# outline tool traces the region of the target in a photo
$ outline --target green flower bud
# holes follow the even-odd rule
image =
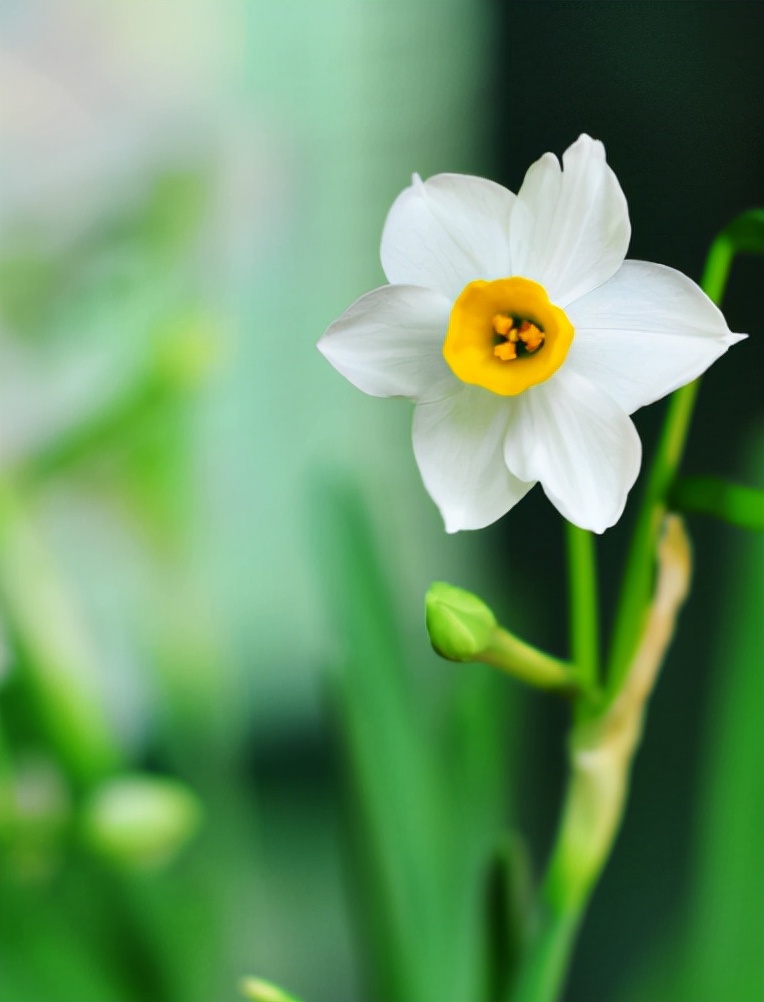
[[[442,582],[435,582],[430,587],[425,598],[426,624],[431,643],[436,652],[447,659],[461,662],[474,661],[489,645],[496,626],[496,619],[493,613],[481,599],[469,592]]]
[[[426,597],[426,623],[431,643],[437,653],[450,660],[460,662],[476,661],[493,666],[522,681],[543,689],[557,690],[569,694],[578,688],[580,683],[572,666],[540,651],[516,637],[498,625],[494,614],[481,599],[467,591],[441,582],[431,584]]]
[[[170,778],[137,774],[118,777],[108,781],[96,789],[85,804],[81,820],[81,833],[86,844],[97,853],[119,864],[139,868],[159,866],[167,863],[196,832],[201,818],[201,806],[196,796],[184,785]]]

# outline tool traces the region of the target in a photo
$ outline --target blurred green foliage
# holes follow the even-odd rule
[[[328,592],[346,649],[333,682],[333,703],[343,741],[341,752],[351,795],[349,821],[361,915],[357,917],[373,959],[374,997],[408,1000],[481,998],[487,987],[484,976],[489,870],[503,832],[509,789],[505,782],[503,726],[507,710],[501,680],[488,672],[472,671],[451,685],[434,719],[412,682],[412,655],[407,650],[394,609],[394,583],[379,551],[361,499],[350,488],[335,488],[324,503],[327,525],[319,534],[324,548],[318,563],[324,567],[331,552],[337,573]]]
[[[49,500],[75,484],[119,507],[140,500],[137,516],[151,539],[170,543],[169,559],[177,559],[183,495],[187,399],[204,366],[200,315],[181,316],[172,300],[156,296],[147,324],[153,339],[141,365],[128,365],[109,398],[81,407],[64,425],[7,461],[0,487],[0,594],[7,666],[4,682],[2,805],[4,944],[4,992],[21,1002],[208,997],[212,954],[200,950],[200,967],[184,960],[188,941],[177,909],[190,907],[197,863],[168,877],[166,867],[196,830],[202,810],[198,796],[180,779],[125,773],[146,761],[115,728],[103,674],[111,653],[93,633],[79,594],[50,544]],[[12,330],[35,352],[44,339],[82,314],[83,301],[103,304],[115,315],[133,310],[147,275],[176,265],[199,224],[206,195],[203,177],[183,171],[160,175],[141,204],[124,208],[63,250],[4,248],[1,312]],[[124,264],[139,261],[147,271],[127,277]],[[208,924],[203,914],[192,922],[198,931]],[[93,266],[113,256],[113,268]],[[214,951],[212,930],[203,937]],[[73,350],[87,351],[81,339]]]
[[[653,943],[655,956],[640,977],[628,986],[621,997],[630,1002],[663,998],[684,1002],[713,1002],[725,998],[753,1002],[762,989],[761,943],[764,932],[764,858],[759,850],[764,841],[764,787],[760,781],[764,727],[764,674],[761,669],[764,634],[761,611],[764,606],[764,542],[761,536],[739,536],[731,541],[724,576],[736,583],[723,591],[718,598],[718,620],[712,653],[715,669],[704,724],[701,770],[703,778],[697,812],[697,838],[690,855],[690,891],[664,941]],[[755,454],[749,464],[753,479],[762,477],[762,440],[756,435]]]

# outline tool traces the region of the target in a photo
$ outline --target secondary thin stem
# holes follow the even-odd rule
[[[580,679],[590,688],[596,687],[599,681],[599,621],[597,575],[595,544],[593,534],[570,523],[566,523],[568,556],[571,651]]]

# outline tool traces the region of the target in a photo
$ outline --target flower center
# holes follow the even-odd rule
[[[503,396],[515,395],[548,379],[563,363],[573,339],[574,330],[563,310],[551,303],[545,289],[539,284],[521,276],[491,281],[474,281],[467,285],[453,305],[443,348],[444,357],[455,375],[464,382],[482,387]]]

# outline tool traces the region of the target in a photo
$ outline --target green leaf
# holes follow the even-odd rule
[[[29,707],[39,726],[55,749],[71,780],[84,787],[102,779],[119,769],[123,753],[108,720],[99,683],[99,667],[85,622],[79,614],[66,580],[45,547],[24,497],[16,493],[10,483],[0,486],[0,609],[13,658],[19,666],[13,680],[20,703]]]
[[[444,925],[454,912],[454,904],[444,900],[449,873],[443,866],[446,839],[450,830],[443,813],[445,805],[432,743],[423,725],[400,620],[395,584],[359,491],[350,483],[340,480],[327,484],[314,503],[320,567],[334,570],[323,578],[328,607],[344,648],[333,673],[331,694],[342,732],[343,756],[351,799],[350,824],[351,843],[359,862],[355,885],[365,908],[372,968],[380,997],[412,1002],[418,998],[448,998],[448,968],[451,956],[444,962]]]
[[[680,478],[670,492],[670,505],[675,510],[683,512],[710,515],[737,526],[751,530],[764,531],[764,491],[754,488],[732,483],[716,477],[701,477]]]
[[[764,208],[756,208],[742,213],[729,223],[719,234],[719,238],[725,240],[731,247],[735,253],[764,254]]]
[[[720,305],[733,259],[739,253],[764,254],[764,209],[751,209],[736,217],[716,236],[709,250],[701,286],[714,303]]]
[[[429,652],[421,625],[410,621],[404,610],[419,607],[396,574],[396,554],[381,538],[363,496],[352,481],[339,476],[317,485],[311,509],[326,602],[341,647],[332,677],[331,698],[343,740],[342,762],[349,797],[348,826],[355,863],[354,891],[363,906],[361,930],[370,958],[376,997],[407,1002],[455,1002],[482,997],[486,949],[477,929],[485,927],[484,900],[474,891],[485,878],[486,856],[504,820],[507,787],[505,686],[500,674],[482,665],[444,673]],[[436,708],[418,683],[428,667],[452,686]]]
[[[485,897],[487,926],[485,939],[487,952],[486,965],[488,983],[486,997],[490,999],[504,998],[514,976],[528,937],[533,895],[531,864],[526,844],[517,833],[509,832],[501,837],[491,856],[486,877]]]

